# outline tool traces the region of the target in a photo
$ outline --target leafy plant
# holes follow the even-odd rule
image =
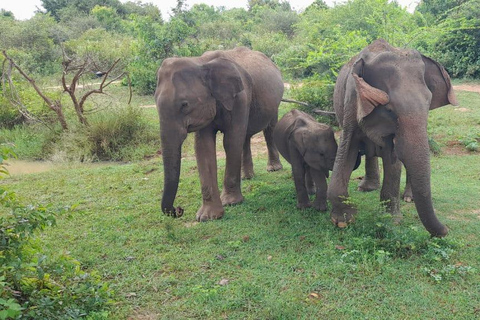
[[[467,135],[460,139],[459,138],[459,142],[463,144],[467,150],[472,151],[470,152],[475,152],[479,151],[480,145],[480,133],[472,133]]]
[[[21,316],[28,319],[77,319],[85,316],[92,312],[106,311],[111,299],[112,293],[107,284],[102,282],[100,276],[95,272],[87,272],[81,269],[79,262],[66,254],[53,258],[50,262],[48,257],[41,253],[34,242],[35,234],[49,226],[56,225],[56,213],[50,206],[32,205],[22,205],[14,192],[9,191],[2,185],[0,189],[0,201],[1,209],[6,212],[0,216],[0,308],[0,319],[13,319]],[[14,154],[10,146],[1,145],[0,152],[0,165],[2,175],[6,173],[2,162]]]

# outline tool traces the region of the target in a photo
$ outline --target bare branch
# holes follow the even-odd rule
[[[32,86],[39,96],[44,100],[48,107],[52,110],[57,114],[57,118],[61,125],[64,130],[67,130],[68,128],[65,118],[63,114],[61,102],[57,101],[53,101],[44,94],[37,85],[34,79],[28,76],[13,60],[13,59],[8,56],[5,50],[2,50],[3,57],[9,61],[10,65],[14,67]],[[11,76],[10,79],[11,82]]]
[[[312,106],[307,103],[300,101],[289,99],[282,99],[281,101],[289,103],[293,103],[308,107],[308,108],[313,109],[314,113],[327,116],[335,116],[335,112],[327,111],[319,109],[314,109],[313,108],[313,106]]]

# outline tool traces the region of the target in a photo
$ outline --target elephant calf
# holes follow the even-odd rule
[[[329,170],[333,169],[337,148],[337,144],[334,137],[334,132],[330,126],[318,122],[311,116],[299,110],[293,110],[283,116],[276,126],[273,134],[275,143],[281,155],[291,164],[294,181],[297,194],[297,208],[303,209],[311,206],[308,195],[308,189],[312,184],[312,178],[315,188],[316,199],[313,204],[315,208],[321,211],[326,211],[327,207],[326,203],[327,187],[326,179],[329,175]]]

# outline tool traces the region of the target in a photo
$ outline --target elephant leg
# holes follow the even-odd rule
[[[275,121],[272,121],[263,131],[263,132],[267,146],[268,152],[268,158],[267,171],[277,171],[282,169],[283,167],[280,161],[279,157],[279,153],[276,146],[275,146],[273,138],[273,130],[276,124],[277,120],[275,117]]]
[[[388,211],[398,220],[402,217],[401,216],[399,205],[399,194],[401,173],[402,163],[397,159],[392,159],[392,154],[388,149],[382,157],[384,172],[384,176],[383,180],[382,187],[380,194],[380,200],[385,204]]]
[[[245,136],[245,131],[240,130],[232,130],[225,133],[223,143],[226,155],[226,163],[223,190],[220,198],[221,198],[222,205],[231,205],[240,203],[244,200],[241,190],[241,176],[242,154],[242,145],[243,147],[246,140],[240,137]]]
[[[203,204],[196,214],[196,219],[199,221],[203,221],[221,218],[224,214],[224,210],[220,198],[218,187],[217,172],[216,145],[215,140],[216,132],[209,126],[195,133],[195,150],[203,200]]]
[[[403,192],[403,197],[404,201],[410,203],[414,201],[411,185],[409,176],[407,171],[406,179],[406,183],[404,193]]]
[[[308,194],[311,195],[315,194],[315,188],[314,181],[312,177],[312,173],[310,171],[311,168],[308,165],[305,170],[306,170],[305,178],[305,182]]]
[[[325,174],[322,172],[313,168],[310,168],[310,172],[315,184],[316,190],[316,197],[313,204],[314,208],[320,211],[326,211],[327,209],[327,204],[326,200],[327,196],[327,184]]]
[[[331,217],[332,222],[339,227],[343,228],[347,226],[348,223],[354,220],[354,216],[357,211],[355,207],[348,203],[348,185],[350,177],[356,162],[358,153],[359,141],[352,129],[344,129],[340,146],[338,150],[330,182],[327,193],[328,200],[330,201],[332,206]]]
[[[290,160],[292,169],[292,173],[294,181],[297,197],[297,209],[303,209],[311,207],[305,180],[306,173],[306,169],[301,155],[296,148],[292,145],[289,146]]]
[[[378,159],[375,155],[374,157],[366,157],[365,162],[365,175],[361,182],[359,183],[358,188],[359,191],[366,192],[376,190],[378,189],[380,185],[379,180],[380,182],[379,173],[378,163]]]
[[[245,138],[245,139],[243,147],[242,160],[242,165],[241,163],[243,173],[242,178],[245,179],[250,179],[254,177],[254,171],[252,158],[251,149],[251,135],[250,135]]]

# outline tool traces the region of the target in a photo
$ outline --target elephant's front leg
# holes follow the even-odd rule
[[[246,128],[238,128],[240,129],[230,130],[225,132],[223,142],[226,155],[226,164],[224,182],[221,198],[222,205],[231,205],[240,203],[244,200],[241,190],[241,176],[242,154],[242,149],[245,139],[245,134]]]
[[[411,185],[409,176],[407,171],[406,179],[406,183],[405,188],[403,195],[403,198],[405,202],[409,202],[409,203],[414,201]]]
[[[400,219],[401,215],[399,207],[399,195],[400,183],[402,164],[397,158],[393,156],[392,147],[393,149],[393,143],[391,143],[391,147],[386,148],[382,154],[382,158],[384,171],[384,176],[380,196],[380,200],[385,204],[387,209],[397,220]]]
[[[316,193],[315,188],[314,181],[312,177],[312,175],[310,171],[310,167],[308,165],[305,169],[306,173],[305,174],[305,182],[308,194],[311,195],[315,194]]]
[[[289,148],[290,160],[292,169],[292,173],[294,181],[297,197],[297,209],[303,209],[311,207],[308,192],[306,186],[306,179],[305,181],[306,171],[305,164],[303,160],[302,156],[299,152],[294,146],[290,145]]]
[[[275,145],[273,138],[273,129],[277,123],[277,119],[275,118],[263,131],[263,132],[267,146],[268,152],[268,158],[267,171],[277,171],[282,169],[283,167],[280,161],[279,157],[279,153]]]
[[[354,216],[357,212],[356,208],[351,205],[348,200],[348,185],[350,177],[356,162],[358,153],[359,141],[352,129],[348,130],[344,129],[343,134],[342,141],[338,150],[330,182],[327,193],[328,200],[330,201],[332,206],[331,217],[333,223],[339,227],[343,228],[347,226],[348,223],[354,220]]]
[[[202,191],[203,203],[196,215],[197,221],[203,221],[221,218],[224,214],[224,209],[221,202],[218,188],[217,171],[217,166],[215,141],[216,131],[210,126],[195,133],[195,150]]]
[[[316,196],[315,200],[313,204],[314,208],[321,211],[326,211],[327,209],[327,204],[326,200],[327,196],[327,184],[325,174],[322,172],[313,168],[310,168],[310,172],[316,188]]]

